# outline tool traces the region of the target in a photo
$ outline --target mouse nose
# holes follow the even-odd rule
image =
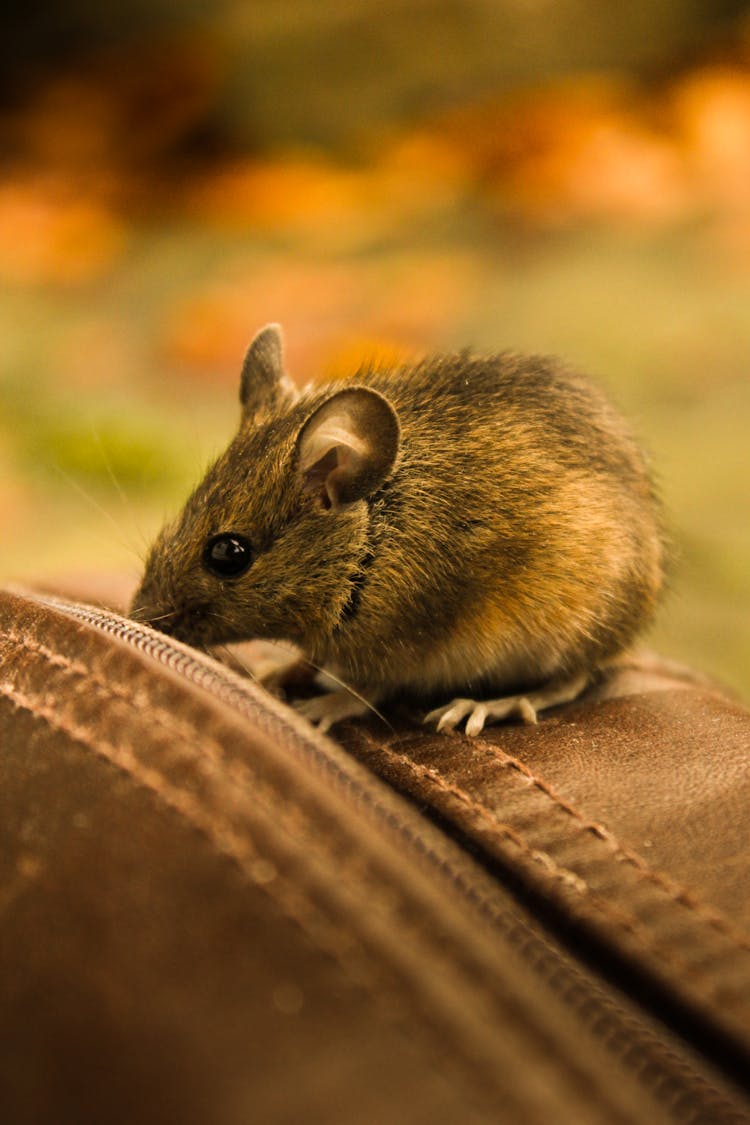
[[[147,623],[159,631],[169,636],[172,636],[174,627],[178,619],[177,611],[172,610],[153,615],[147,619]]]
[[[152,616],[148,623],[161,632],[175,639],[190,643],[195,643],[204,627],[209,614],[210,608],[206,602],[192,602]]]

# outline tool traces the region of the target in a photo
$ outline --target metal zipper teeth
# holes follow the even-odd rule
[[[750,1121],[750,1116],[692,1066],[688,1055],[677,1054],[653,1026],[645,1024],[635,1012],[626,1010],[570,960],[529,927],[520,916],[497,908],[478,885],[433,847],[412,825],[399,818],[361,779],[329,754],[327,740],[299,719],[299,726],[270,699],[261,706],[238,675],[206,656],[130,620],[102,610],[35,594],[34,600],[91,625],[135,647],[249,719],[267,733],[278,738],[327,779],[377,823],[396,833],[402,842],[451,883],[454,889],[517,948],[551,991],[593,1032],[610,1054],[629,1070],[665,1109],[679,1114],[680,1123]]]

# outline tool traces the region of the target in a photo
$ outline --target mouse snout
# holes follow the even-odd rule
[[[210,623],[211,613],[210,606],[204,602],[189,602],[154,615],[149,619],[148,623],[159,631],[175,639],[192,644],[199,644],[210,630]]]
[[[149,597],[147,591],[142,590],[137,593],[130,608],[130,615],[135,621],[152,627],[158,631],[176,639],[191,643],[199,641],[203,632],[205,632],[211,615],[210,607],[206,601],[197,599],[181,600]]]

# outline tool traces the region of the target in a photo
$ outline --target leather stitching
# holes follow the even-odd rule
[[[273,785],[245,762],[227,758],[222,746],[206,732],[201,732],[201,757],[210,754],[215,762],[231,777],[238,782],[239,791],[252,791],[254,805],[262,800],[266,810],[271,812],[277,822],[285,823],[297,835],[302,827],[298,812],[290,816],[278,798],[283,796],[278,787]],[[138,707],[137,698],[125,689],[112,684],[80,661],[71,660],[36,641],[29,642],[17,633],[12,633],[12,638],[24,648],[32,651],[51,664],[85,679],[86,684],[95,684],[102,695],[132,707]],[[194,728],[175,720],[170,713],[150,704],[148,714],[149,722],[162,728],[170,735],[178,734],[188,742],[194,741],[195,733]],[[313,847],[321,841],[325,827],[318,816],[318,823],[312,825],[312,832],[308,832],[309,846]],[[195,764],[200,767],[202,758],[195,758]],[[360,870],[357,877],[362,878],[364,873]],[[297,804],[300,805],[300,794],[297,794]]]
[[[201,734],[201,755],[209,753],[228,775],[238,782],[239,791],[252,791],[254,804],[262,803],[278,822],[286,825],[292,833],[298,835],[304,827],[297,810],[287,813],[278,798],[283,796],[279,789],[243,762],[227,759],[222,746],[208,735]],[[101,694],[133,707],[138,702],[126,689],[115,687],[80,661],[70,660],[36,641],[27,644],[26,639],[14,633],[14,639],[25,648],[29,648],[44,659],[67,671],[71,671],[83,678],[87,684],[95,683]],[[326,834],[326,826],[319,816],[317,820],[306,833],[309,849],[318,848]],[[187,725],[173,722],[169,712],[161,712],[159,724],[171,734],[181,726],[188,741],[194,740],[195,730]],[[356,875],[361,884],[367,878],[370,898],[380,897],[376,884],[360,864]],[[476,967],[463,957],[463,967],[476,977]],[[539,862],[547,866],[552,861],[542,853],[537,853]],[[149,705],[149,723],[159,709]],[[96,749],[90,738],[85,744],[90,748]],[[297,794],[297,804],[301,812],[300,794]],[[62,730],[69,732],[69,728],[59,724]],[[152,771],[157,779],[162,775]],[[130,758],[136,762],[135,758],[130,752]],[[4,690],[0,684],[0,694]],[[571,874],[572,879],[578,878]]]
[[[587,818],[577,809],[558,794],[544,779],[537,776],[523,763],[487,740],[474,739],[471,744],[473,749],[480,748],[495,765],[517,771],[523,776],[556,807],[576,822],[576,831],[593,835],[604,843],[613,857],[635,869],[638,877],[655,885],[667,895],[670,900],[687,909],[731,941],[742,951],[750,952],[750,938],[736,927],[723,915],[699,899],[695,892],[655,870],[637,853],[622,845],[611,831],[603,825]],[[399,741],[398,745],[408,744],[409,737]],[[571,871],[572,879],[581,879]],[[515,792],[521,793],[525,791],[516,787]]]
[[[534,774],[525,764],[489,742],[482,741],[482,747],[503,766],[518,771],[525,777],[559,809],[577,822],[577,831],[591,834],[606,844],[612,855],[635,869],[639,877],[656,885],[673,901],[692,912],[743,950],[750,952],[750,938],[734,926],[719,912],[700,900],[695,892],[655,870],[637,853],[621,844],[613,833],[602,824],[589,820],[577,809],[561,796],[543,779]]]
[[[690,910],[744,950],[750,951],[750,941],[707,905],[699,901],[691,891],[650,868],[640,856],[621,845],[612,832],[600,824],[587,819],[582,813],[554,791],[546,781],[536,775],[522,762],[488,741],[476,739],[472,741],[472,748],[480,747],[493,763],[517,771],[528,780],[558,808],[577,822],[578,831],[590,833],[607,844],[611,854],[635,868],[640,877],[653,883],[665,892],[671,900]],[[445,782],[436,770],[411,763],[416,769],[424,769],[432,781],[470,807],[485,822],[513,842],[536,864],[567,885],[593,898],[585,879],[574,871],[560,865],[546,852],[534,847],[507,824],[501,824],[487,808],[474,800],[463,790]],[[106,696],[131,706],[138,705],[132,694],[110,682],[80,661],[63,656],[42,643],[9,629],[5,637],[41,656],[51,664],[94,681]],[[176,734],[189,741],[193,733],[192,729],[161,708],[150,705],[149,718],[171,735]],[[239,780],[246,781],[250,773],[241,763],[225,761],[221,747],[213,739],[204,736],[202,745],[207,749],[206,743]],[[628,928],[627,916],[623,914],[620,924]],[[602,909],[612,911],[612,907],[599,900]],[[391,745],[408,743],[408,737]]]
[[[66,722],[57,711],[17,691],[8,684],[0,684],[0,695],[107,761],[148,791],[200,833],[217,853],[231,859],[253,882],[252,861],[261,858],[257,851],[229,828],[224,828],[210,816],[206,816],[198,803],[188,794],[165,781],[158,771],[142,766],[131,750],[117,747],[75,723]],[[277,873],[272,882],[258,884],[286,915],[298,923],[316,948],[334,959],[353,984],[370,992],[377,1005],[397,1014],[404,994],[391,986],[385,990],[382,975],[367,949],[353,938],[342,947],[340,928],[334,923],[330,923],[300,890],[281,875],[273,862]],[[94,680],[103,692],[131,706],[137,706],[137,700],[121,688],[115,689],[80,661],[70,660],[39,643],[16,633],[12,637],[25,648],[29,648],[46,660],[52,655],[54,665],[84,676],[87,682]],[[475,980],[482,980],[486,988],[486,974],[465,956],[461,958],[462,967]],[[231,772],[245,781],[252,776],[243,764],[224,760]],[[476,1076],[477,1064],[473,1055],[463,1052],[463,1061]],[[482,1066],[482,1083],[488,1091],[498,1088]],[[213,748],[223,758],[222,748],[214,741]],[[208,739],[201,738],[201,751],[205,750]],[[429,930],[422,926],[424,933],[432,940]],[[514,1017],[520,1020],[523,1015],[519,1010]],[[173,724],[163,724],[172,732]],[[359,877],[368,873],[358,872]],[[275,805],[277,817],[280,811]]]
[[[142,765],[130,749],[117,747],[98,736],[94,737],[83,727],[67,721],[55,710],[14,689],[8,684],[0,684],[0,694],[13,704],[89,751],[104,759],[139,785],[153,794],[160,803],[175,812],[210,843],[214,852],[235,862],[242,872],[278,905],[286,915],[294,918],[318,949],[333,956],[360,987],[364,983],[361,965],[354,970],[342,957],[342,950],[320,932],[320,916],[313,922],[309,902],[306,916],[300,912],[300,893],[294,886],[287,884],[274,863],[276,874],[272,881],[258,883],[254,877],[252,861],[262,857],[251,843],[206,813],[190,794],[169,784],[158,771]],[[335,933],[336,927],[330,927],[323,918],[324,928]]]
[[[186,794],[165,782],[158,772],[141,766],[130,750],[119,750],[108,742],[101,746],[86,735],[86,731],[76,724],[65,723],[53,709],[43,706],[13,690],[10,686],[0,684],[0,693],[52,727],[59,729],[70,737],[117,767],[153,793],[157,799],[176,811],[207,838],[217,850],[233,859],[242,870],[247,871],[248,856],[254,854],[245,841],[245,857],[231,849],[231,841],[216,835],[216,822],[210,817],[201,816],[201,807]],[[31,639],[14,634],[14,639],[37,653],[57,666],[71,671],[85,677],[87,681],[94,680],[103,692],[131,706],[138,706],[137,700],[127,692],[116,688],[79,661],[69,660]],[[519,834],[508,828],[507,835],[537,862],[557,870],[564,881],[575,886],[578,891],[585,892],[586,886],[578,876],[560,867],[548,855],[529,846]],[[494,821],[487,809],[473,801],[461,790],[442,781],[438,772],[425,767],[418,767],[458,798],[463,800],[480,813],[493,832],[506,828]],[[342,962],[340,952],[319,941],[315,932],[311,933],[305,921],[298,916],[297,910],[289,911],[282,898],[270,891],[265,885],[263,890],[300,924],[316,946],[335,956],[342,968],[350,975],[349,967]],[[172,732],[177,725],[168,712],[162,712],[160,722]],[[364,983],[358,971],[354,979],[360,986]],[[292,886],[293,897],[298,903],[300,896]],[[197,822],[193,814],[197,809],[199,816]],[[188,728],[194,740],[194,729]],[[215,744],[218,751],[223,754],[222,748]],[[403,761],[393,750],[389,752]],[[367,960],[367,950],[361,950]],[[176,802],[172,799],[175,795],[180,799]],[[154,715],[150,709],[149,720]],[[416,763],[408,763],[417,769]],[[181,800],[188,797],[186,804]],[[329,925],[324,917],[324,925]]]
[[[94,669],[78,660],[67,657],[53,650],[44,644],[9,629],[4,636],[26,651],[30,651],[40,656],[49,664],[84,678],[87,683],[94,683],[103,695],[113,700],[124,703],[129,707],[138,707],[138,701],[133,693],[111,682]],[[182,722],[171,713],[150,702],[149,707],[149,722],[160,727],[171,736],[175,734],[189,742],[194,736],[194,729]],[[218,744],[214,743],[218,752]]]
[[[693,978],[703,995],[725,1007],[744,1008],[744,997],[734,994],[727,996],[721,987],[706,977],[705,971],[685,961],[673,946],[655,943],[651,932],[631,913],[613,906],[591,890],[584,878],[559,864],[547,853],[535,848],[518,830],[500,822],[486,806],[476,801],[464,790],[446,781],[437,770],[405,758],[390,746],[371,740],[378,751],[389,753],[416,778],[425,779],[442,793],[455,799],[481,821],[490,837],[503,836],[525,856],[538,866],[542,866],[549,877],[574,890],[605,918],[631,934],[643,952],[654,956],[668,967],[671,976],[676,970]]]

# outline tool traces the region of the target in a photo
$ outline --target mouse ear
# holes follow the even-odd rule
[[[338,508],[369,496],[382,484],[393,468],[399,448],[400,428],[395,410],[384,396],[370,388],[354,387],[337,392],[315,411],[303,426],[297,438],[298,468],[306,492],[317,494],[325,508]]]
[[[284,372],[282,335],[279,324],[268,324],[256,334],[245,357],[240,380],[240,400],[243,418],[252,418],[277,406],[282,399],[294,400],[298,393],[294,385]]]

